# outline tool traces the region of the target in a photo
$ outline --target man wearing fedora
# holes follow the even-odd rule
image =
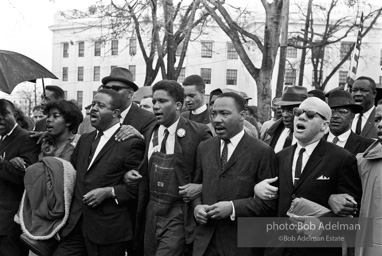
[[[139,137],[143,139],[146,134],[151,127],[155,125],[156,121],[155,116],[151,113],[141,108],[133,103],[134,92],[138,90],[138,86],[133,82],[133,75],[128,69],[120,67],[116,67],[111,71],[110,75],[102,79],[102,89],[110,89],[114,90],[118,92],[122,95],[124,105],[121,114],[121,122],[124,127],[122,128],[120,132],[116,134],[116,139],[126,139],[133,136]]]
[[[277,102],[277,105],[281,106],[282,112],[282,118],[275,122],[265,133],[264,137],[264,141],[268,144],[274,149],[276,153],[287,147],[296,143],[296,139],[293,135],[293,122],[294,118],[293,113],[293,108],[299,106],[299,104],[307,98],[307,88],[300,86],[293,86],[289,87],[286,87],[279,102]]]

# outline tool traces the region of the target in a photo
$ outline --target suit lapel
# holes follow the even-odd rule
[[[136,107],[134,103],[132,103],[132,104],[122,123],[124,125],[131,125],[132,121],[135,117],[135,113],[136,113],[135,109]]]
[[[372,112],[370,114],[360,135],[361,136],[367,137],[366,135],[368,134],[370,130],[374,127],[374,123],[371,121],[374,119],[375,113],[375,107]]]
[[[246,134],[248,133],[244,133],[244,135],[236,147],[230,158],[225,166],[224,170],[221,172],[223,173],[225,172],[235,163],[248,152],[245,151],[248,146],[248,141],[250,140],[246,139],[250,136]],[[219,157],[220,155],[220,150],[219,151]],[[220,141],[219,139],[219,143],[221,143]],[[220,147],[218,148],[220,149]]]
[[[291,151],[286,155],[291,156],[284,159],[282,160],[286,163],[282,165],[286,167],[286,168],[283,169],[286,170],[286,178],[289,189],[292,191],[294,190],[293,178],[292,173],[293,168],[292,167],[293,163],[293,159],[295,151],[297,147],[297,143],[293,145],[291,145],[293,146],[287,149],[285,149]]]
[[[11,134],[12,135],[7,136],[2,142],[1,140],[0,147],[0,151],[4,149],[8,144],[14,140],[14,139],[18,134],[21,130],[22,128],[18,125]]]
[[[300,186],[307,177],[314,175],[321,169],[317,168],[316,170],[317,165],[321,162],[322,156],[326,152],[324,152],[325,147],[324,147],[326,142],[322,139],[321,139],[309,158],[308,162],[306,164],[300,177],[300,178],[295,185],[295,190]]]
[[[357,152],[357,150],[360,145],[359,139],[356,135],[355,133],[351,132],[345,145],[344,148],[351,152],[351,153],[356,152]]]

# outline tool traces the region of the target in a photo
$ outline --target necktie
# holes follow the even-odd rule
[[[285,140],[283,147],[284,148],[285,148],[289,146],[292,144],[293,136],[293,132],[291,129],[288,135]]]
[[[224,143],[224,145],[221,157],[221,161],[222,171],[224,170],[226,163],[227,165],[228,157],[228,145],[230,142],[230,140],[225,140]]]
[[[361,133],[362,123],[362,118],[363,114],[361,113],[360,112],[359,117],[356,125],[356,129],[355,133],[358,135],[362,134]]]
[[[301,148],[299,152],[298,158],[296,163],[295,174],[294,184],[296,184],[299,179],[301,174],[302,168],[303,153],[305,152],[305,148]]]
[[[332,142],[333,144],[337,144],[339,140],[337,136],[335,136]]]
[[[164,154],[166,154],[166,143],[169,133],[168,129],[165,129],[164,134],[165,134],[161,144],[161,148],[160,152]]]
[[[96,137],[92,143],[91,146],[91,148],[89,156],[89,163],[90,163],[93,157],[97,147],[100,141],[101,136],[102,138],[103,133],[102,131],[98,131],[98,133]]]

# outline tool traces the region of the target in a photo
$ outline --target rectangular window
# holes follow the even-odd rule
[[[83,91],[77,91],[77,102],[80,109],[82,110],[83,102]]]
[[[201,76],[206,84],[211,84],[211,69],[209,68],[201,68]]]
[[[112,40],[111,43],[111,55],[116,56],[114,55],[118,55],[118,40]]]
[[[94,56],[100,56],[101,54],[101,41],[96,41],[94,44]]]
[[[100,81],[100,66],[94,66],[93,81]]]
[[[233,69],[227,69],[226,74],[226,84],[229,85],[237,85],[237,70]]]
[[[110,72],[112,72],[114,68],[118,67],[114,65],[112,65],[110,69]]]
[[[296,70],[292,69],[286,69],[285,72],[285,76],[284,80],[285,85],[292,86],[294,86],[296,82]]]
[[[296,48],[292,46],[297,46],[298,44],[299,43],[295,40],[291,39],[289,40],[288,41],[288,45],[286,55],[287,58],[297,58],[297,48]]]
[[[135,38],[131,38],[130,40],[129,49],[129,55],[131,56],[135,56],[137,52],[137,40]]]
[[[341,42],[340,57],[341,60],[344,59],[346,55],[351,48],[353,44],[352,42]],[[348,60],[350,60],[350,56],[349,54]]]
[[[84,42],[79,42],[78,45],[79,49],[78,47],[78,57],[84,57],[84,53],[85,47]]]
[[[63,46],[63,58],[68,58],[69,56],[69,51],[68,53],[69,49],[69,43],[64,43]]]
[[[182,84],[185,78],[185,67],[182,67],[178,77],[177,82],[181,84],[181,82]]]
[[[83,81],[84,79],[84,67],[78,67],[78,81]]]
[[[133,81],[137,80],[136,79],[136,65],[129,65],[128,69],[130,70],[133,75]]]
[[[62,81],[68,81],[68,67],[63,67]]]
[[[339,71],[339,84],[342,85],[342,84],[345,85],[347,81],[347,76],[348,72],[346,71]]]
[[[227,59],[238,59],[238,55],[235,48],[233,43],[231,42],[227,42]]]
[[[201,44],[201,57],[204,58],[212,58],[212,54],[213,42],[211,41],[202,41]]]

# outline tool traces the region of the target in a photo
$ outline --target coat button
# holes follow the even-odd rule
[[[294,194],[292,194],[292,199],[295,199],[296,197],[296,195]]]

